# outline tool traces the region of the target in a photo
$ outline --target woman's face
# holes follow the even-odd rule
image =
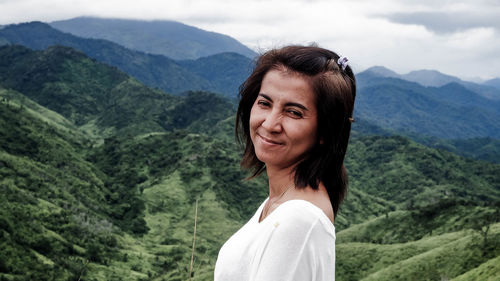
[[[311,87],[306,79],[298,73],[285,70],[271,70],[264,76],[259,94],[251,109],[250,118],[250,134],[255,150],[256,155],[259,160],[265,163],[267,167],[287,168],[297,164],[316,143],[317,137],[317,111],[315,103],[315,96]]]

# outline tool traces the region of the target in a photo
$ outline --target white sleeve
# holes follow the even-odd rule
[[[289,213],[286,218],[277,218],[274,223],[274,228],[269,237],[253,270],[250,280],[255,281],[332,281],[335,277],[335,236],[333,232],[328,230],[323,221],[318,218],[312,218],[303,213],[298,215],[295,211],[292,217]]]

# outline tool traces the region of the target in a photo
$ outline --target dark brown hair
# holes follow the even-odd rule
[[[343,163],[349,139],[356,89],[355,78],[351,68],[347,66],[344,70],[337,64],[339,57],[335,52],[314,46],[289,46],[278,49],[270,50],[259,57],[252,73],[240,87],[240,100],[236,118],[236,136],[238,141],[244,145],[244,153],[241,163],[242,167],[252,169],[252,178],[264,172],[265,164],[258,159],[255,153],[249,130],[250,111],[259,93],[262,81],[266,73],[273,69],[286,69],[307,77],[315,94],[316,104],[318,115],[318,130],[316,144],[302,161],[295,168],[295,182],[296,188],[304,188],[309,186],[316,190],[321,181],[326,188],[336,217],[340,205],[346,194],[348,179],[346,170]]]

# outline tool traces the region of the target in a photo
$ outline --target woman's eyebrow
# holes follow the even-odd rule
[[[259,93],[259,97],[260,96],[268,100],[268,101],[272,102],[272,100],[269,96],[264,93]]]
[[[292,106],[297,107],[304,110],[308,111],[308,110],[304,105],[297,103],[291,102],[289,102],[284,105],[286,106]]]
[[[299,103],[292,102],[288,102],[284,105],[287,106],[292,106],[297,107],[304,110],[308,111],[307,107]],[[271,102],[273,102],[272,98],[267,95],[264,93],[259,93],[259,97],[260,96],[266,99]]]

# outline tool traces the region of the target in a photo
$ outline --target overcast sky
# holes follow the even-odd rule
[[[79,16],[93,16],[150,20],[155,19],[175,20],[207,30],[229,35],[255,50],[260,51],[281,45],[295,43],[306,44],[314,42],[348,57],[356,72],[377,64],[385,66],[401,74],[420,69],[433,69],[466,79],[478,77],[485,79],[500,77],[500,0],[308,0],[99,0],[0,0],[0,25],[38,20],[46,22],[67,19]]]

